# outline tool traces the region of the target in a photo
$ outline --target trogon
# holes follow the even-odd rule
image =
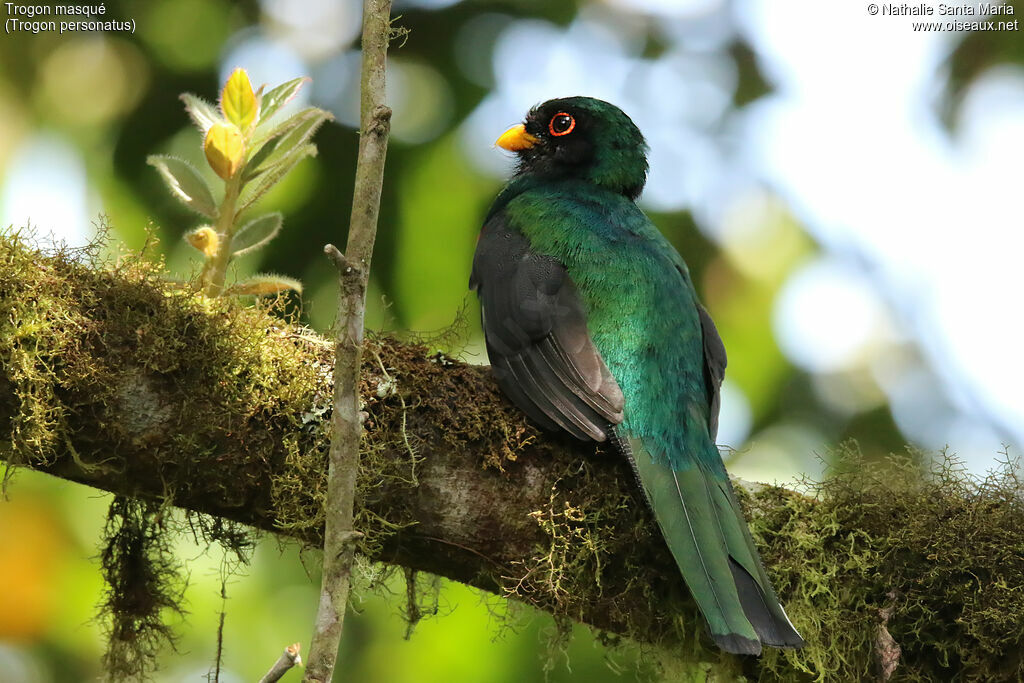
[[[715,443],[721,386],[726,366],[725,348],[712,320],[698,300],[686,263],[635,203],[648,177],[647,144],[634,122],[615,105],[585,96],[550,100],[530,110],[524,122],[506,131],[495,144],[517,154],[518,167],[487,213],[474,257],[470,285],[479,295],[488,355],[503,394],[542,427],[566,432],[583,441],[609,442],[630,462],[657,523],[716,644],[732,653],[760,654],[762,646],[800,647],[804,644],[774,593],[746,524]]]

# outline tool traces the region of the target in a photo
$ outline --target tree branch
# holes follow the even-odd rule
[[[385,106],[386,57],[390,32],[391,0],[364,0],[363,7],[360,140],[346,255],[342,255],[333,245],[326,245],[325,252],[338,268],[339,296],[335,335],[334,390],[331,444],[330,448],[321,593],[305,681],[324,683],[331,680],[342,632],[349,591],[354,545],[353,520],[362,426],[358,392],[364,331],[365,295],[376,232],[390,124],[391,110]]]
[[[689,667],[713,667],[718,674],[794,680],[807,672],[826,680],[866,680],[884,669],[900,679],[1016,678],[1024,671],[1019,616],[1024,610],[1024,502],[1012,471],[976,483],[949,469],[922,478],[918,466],[856,463],[810,498],[776,487],[749,487],[743,496],[762,555],[790,615],[810,645],[800,652],[770,652],[759,659],[724,656],[712,646],[625,463],[598,448],[534,429],[498,392],[487,368],[466,365],[418,345],[372,336],[366,342],[359,391],[366,416],[355,511],[356,549],[372,559],[445,576],[596,627],[669,649]],[[161,281],[157,267],[129,259],[107,269],[88,264],[89,254],[43,255],[0,233],[0,458],[106,490],[235,520],[322,547],[328,461],[332,344],[263,310],[220,299],[210,301]],[[889,634],[879,652],[880,626]]]

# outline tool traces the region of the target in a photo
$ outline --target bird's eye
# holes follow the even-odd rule
[[[549,131],[552,136],[563,136],[572,132],[576,124],[574,117],[564,112],[559,112],[552,117],[549,123]]]

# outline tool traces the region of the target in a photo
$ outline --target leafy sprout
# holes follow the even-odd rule
[[[232,73],[221,91],[218,107],[189,92],[180,96],[190,117],[204,137],[203,147],[207,163],[224,184],[222,199],[218,202],[210,185],[193,165],[179,158],[163,155],[151,155],[147,162],[158,170],[172,195],[209,222],[189,232],[185,239],[204,256],[200,287],[207,296],[234,295],[266,295],[288,290],[301,291],[301,282],[280,275],[259,274],[228,287],[224,286],[227,268],[233,258],[265,247],[280,231],[283,221],[281,213],[269,213],[242,220],[244,214],[302,160],[318,153],[311,138],[323,123],[332,118],[330,113],[315,107],[306,108],[277,123],[271,121],[279,109],[296,95],[308,78],[295,78],[264,92],[264,86],[254,92],[246,71],[239,68]]]

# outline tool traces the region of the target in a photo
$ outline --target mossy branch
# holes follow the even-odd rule
[[[749,487],[743,498],[766,564],[791,617],[810,645],[804,650],[743,659],[720,654],[704,638],[703,627],[625,464],[608,452],[536,430],[499,395],[487,368],[466,365],[418,345],[372,335],[366,343],[359,389],[366,413],[355,515],[356,550],[372,559],[441,575],[595,626],[612,642],[620,635],[656,645],[684,669],[773,680],[866,680],[892,670],[894,680],[1015,680],[1024,676],[1024,643],[1019,621],[1024,609],[1024,511],[1019,482],[1009,469],[978,482],[948,467],[925,477],[912,461],[883,465],[858,462],[808,496],[773,487]],[[97,267],[89,254],[41,255],[12,235],[0,236],[0,458],[120,494],[240,521],[320,548],[323,538],[331,397],[331,343],[262,309],[202,297],[162,281],[160,267],[129,259],[111,267]]]

